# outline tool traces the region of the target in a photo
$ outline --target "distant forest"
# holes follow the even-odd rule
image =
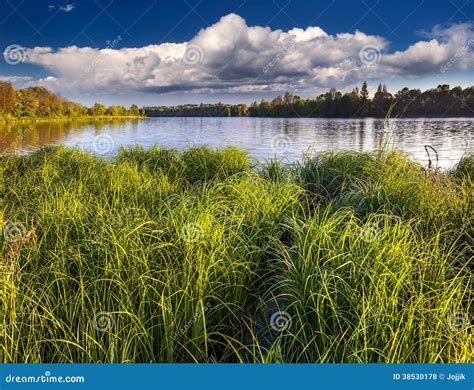
[[[114,105],[107,107],[98,103],[89,108],[77,103],[62,98],[42,87],[35,87],[17,90],[10,84],[0,80],[0,118],[6,119],[13,118],[62,118],[95,117],[112,116],[116,117],[123,116],[142,116],[143,112],[134,104],[128,109],[123,106]]]
[[[141,116],[156,117],[240,117],[244,116],[257,117],[319,117],[336,118],[359,117],[384,117],[390,112],[390,117],[474,117],[474,85],[463,90],[460,86],[452,88],[447,84],[422,92],[418,89],[403,88],[394,95],[388,92],[386,86],[380,84],[374,96],[370,98],[366,81],[361,87],[344,94],[334,88],[313,99],[305,99],[287,92],[284,96],[279,96],[271,101],[261,99],[260,103],[254,102],[249,106],[245,104],[234,105],[221,103],[215,104],[191,104],[176,106],[145,107],[140,110],[135,103],[130,108],[114,105],[107,107],[98,103],[89,108],[75,102],[62,98],[42,87],[34,87],[16,90],[10,83],[0,81],[0,119],[29,118],[68,118],[91,117],[137,117]]]
[[[209,104],[149,107],[144,107],[145,115],[151,117],[237,117],[241,116],[260,117],[320,117],[335,118],[358,117],[376,117],[383,118],[390,112],[390,117],[474,117],[474,85],[463,90],[460,86],[452,88],[446,84],[422,92],[418,89],[403,88],[394,95],[388,92],[385,85],[380,84],[372,99],[369,95],[367,84],[365,81],[360,89],[356,87],[350,92],[343,94],[334,88],[323,94],[313,99],[305,99],[287,92],[284,96],[279,96],[271,101],[263,100],[259,103],[253,102],[249,107],[245,104],[232,105],[220,103],[216,104]]]

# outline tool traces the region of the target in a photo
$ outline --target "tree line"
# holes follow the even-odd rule
[[[214,104],[191,104],[172,106],[144,107],[145,116],[156,117],[232,117],[249,116],[249,107],[245,104],[232,105],[220,103]]]
[[[474,86],[463,89],[458,86],[451,88],[447,83],[423,92],[419,89],[403,88],[394,95],[388,92],[385,85],[379,84],[378,88],[373,97],[369,97],[368,85],[365,81],[359,90],[358,86],[350,92],[342,93],[333,88],[313,99],[305,99],[287,92],[282,96],[278,96],[271,101],[263,99],[259,103],[254,102],[249,106],[243,104],[233,105],[221,103],[215,104],[193,104],[173,106],[144,107],[145,116],[156,117],[192,116],[201,117],[236,117],[240,116],[261,117],[320,117],[335,118],[358,117],[377,117],[382,118],[390,114],[391,117],[474,117]]]
[[[117,105],[105,106],[96,102],[92,107],[87,107],[60,97],[43,87],[34,87],[16,90],[10,83],[0,81],[0,118],[56,118],[141,116],[158,117],[318,117],[336,118],[357,117],[385,117],[389,113],[393,117],[474,117],[474,86],[463,89],[458,86],[451,88],[447,83],[423,92],[419,89],[403,88],[394,95],[388,92],[385,85],[380,84],[372,99],[369,95],[367,83],[365,81],[359,90],[358,86],[350,92],[343,93],[333,88],[313,99],[305,99],[287,92],[282,96],[278,96],[271,101],[263,99],[259,102],[253,102],[249,107],[245,104],[191,104],[175,106],[144,107],[140,110],[135,103],[129,108]]]
[[[145,113],[134,104],[129,108],[117,105],[112,105],[108,107],[98,103],[89,108],[78,103],[67,100],[60,97],[43,87],[34,87],[23,89],[16,89],[9,83],[0,81],[0,117],[5,118],[19,118],[23,117],[32,118],[76,118],[80,117],[125,116],[143,116]]]

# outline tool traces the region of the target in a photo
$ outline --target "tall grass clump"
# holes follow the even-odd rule
[[[240,149],[191,148],[181,151],[158,147],[121,149],[114,159],[102,159],[82,151],[61,146],[44,148],[24,156],[0,156],[2,178],[1,349],[3,362],[452,362],[469,362],[472,358],[472,184],[467,155],[452,172],[431,172],[399,153],[326,153],[314,155],[295,167],[272,161],[259,167]]]

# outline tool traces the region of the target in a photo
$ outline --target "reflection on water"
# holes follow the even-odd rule
[[[126,123],[136,122],[139,120],[110,119],[112,120],[54,120],[48,121],[40,120],[36,121],[0,122],[0,152],[27,152],[44,145],[51,145],[63,143],[63,140],[71,139],[77,136],[81,137],[82,131],[89,130],[99,133],[104,129],[118,129]]]
[[[367,151],[375,149],[379,143],[383,131],[385,144],[404,150],[420,161],[425,162],[426,156],[423,145],[432,145],[439,153],[441,167],[450,167],[461,157],[465,150],[471,147],[474,134],[474,118],[440,119],[393,119],[384,127],[383,120],[370,119],[232,118],[151,118],[143,120],[21,122],[0,124],[0,151],[27,152],[42,145],[61,144],[80,147],[98,154],[108,153],[115,154],[120,146],[129,146],[139,144],[148,147],[156,143],[168,147],[183,148],[187,146],[205,144],[213,146],[235,145],[247,150],[256,158],[262,160],[275,157],[289,161],[299,160],[305,151],[348,150]]]

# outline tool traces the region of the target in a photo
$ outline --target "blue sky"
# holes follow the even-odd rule
[[[474,2],[470,0],[437,1],[311,0],[212,0],[136,1],[106,0],[66,1],[0,0],[0,48],[13,50],[13,57],[0,62],[0,77],[22,87],[40,84],[56,91],[63,96],[89,104],[94,101],[125,104],[167,104],[226,101],[234,103],[272,97],[288,88],[303,96],[312,97],[332,86],[346,91],[367,78],[372,88],[384,81],[393,92],[404,85],[425,89],[443,83],[466,86],[474,84],[473,38]],[[362,51],[371,49],[377,60],[372,63],[360,62]],[[187,54],[198,55],[198,59],[186,59]],[[15,50],[21,57],[19,63],[15,59]]]

